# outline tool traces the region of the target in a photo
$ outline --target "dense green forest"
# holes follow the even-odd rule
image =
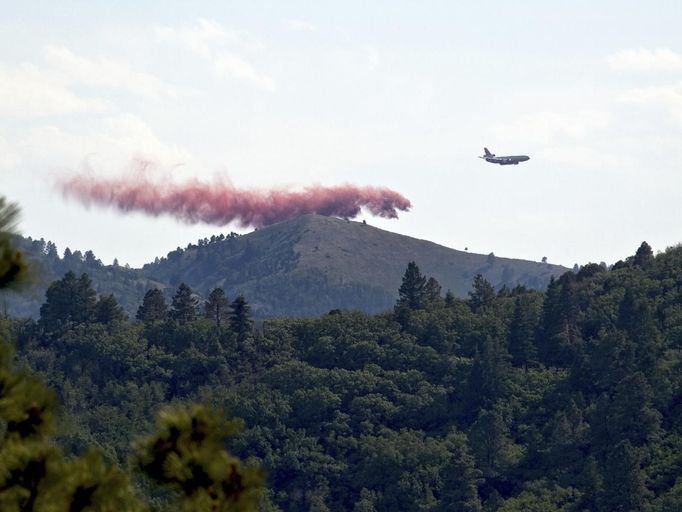
[[[248,463],[266,469],[268,491],[259,508],[269,511],[627,511],[682,511],[682,248],[672,248],[655,256],[644,242],[635,255],[612,266],[590,264],[551,281],[545,293],[519,287],[498,289],[478,275],[466,300],[443,294],[436,280],[423,275],[415,263],[407,266],[394,310],[378,315],[336,310],[314,319],[281,319],[252,323],[247,297],[226,297],[222,289],[214,289],[207,304],[199,304],[188,285],[179,284],[171,301],[151,288],[145,293],[134,318],[129,318],[111,295],[96,295],[88,276],[68,273],[49,287],[38,320],[5,318],[0,323],[0,336],[14,340],[17,362],[56,389],[62,407],[60,443],[71,453],[80,454],[95,445],[111,462],[125,466],[131,456],[130,433],[148,431],[155,412],[166,403],[199,401],[243,419],[244,429],[230,440],[229,450]]]
[[[226,450],[225,439],[239,430],[239,420],[229,420],[221,413],[199,404],[177,404],[166,406],[159,412],[155,427],[147,436],[137,438],[126,469],[112,461],[103,460],[102,452],[90,446],[84,454],[64,452],[63,446],[55,441],[54,436],[59,430],[55,417],[58,411],[54,393],[28,371],[17,368],[12,352],[5,339],[0,338],[0,509],[4,512],[132,512],[152,510],[247,512],[257,509],[263,497],[263,474],[260,468],[247,465]],[[13,230],[18,216],[18,207],[0,196],[0,291],[23,290],[31,280],[32,271],[22,251],[16,249]],[[46,309],[68,298],[58,293],[69,292],[68,283],[78,286],[85,313],[70,321],[91,322],[112,322],[115,316],[102,317],[103,312],[117,313],[120,309],[111,296],[98,299],[94,309],[90,309],[93,294],[86,276],[77,281],[68,274],[61,286],[51,287]],[[64,326],[65,319],[52,317],[54,326]],[[138,484],[133,486],[131,476]]]

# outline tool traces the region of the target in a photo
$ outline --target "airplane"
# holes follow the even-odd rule
[[[495,163],[501,165],[518,165],[519,162],[523,162],[529,160],[529,156],[524,155],[508,156],[497,156],[489,151],[488,148],[484,148],[485,155],[478,157],[484,159],[488,162]]]

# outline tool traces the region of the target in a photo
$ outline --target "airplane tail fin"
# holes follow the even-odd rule
[[[493,157],[494,155],[487,149],[489,148],[484,148],[484,152],[486,157]]]

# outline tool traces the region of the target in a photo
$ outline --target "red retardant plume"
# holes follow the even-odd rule
[[[195,180],[182,184],[174,184],[167,180],[159,182],[151,180],[144,173],[133,178],[101,178],[79,175],[61,181],[59,186],[67,197],[73,197],[86,205],[114,206],[122,211],[138,211],[155,216],[166,214],[189,223],[201,222],[218,225],[224,225],[235,222],[243,227],[249,226],[260,227],[310,213],[345,218],[355,218],[363,208],[378,217],[397,218],[399,211],[408,211],[411,206],[410,201],[400,194],[387,188],[346,185],[330,187],[316,186],[307,187],[300,191],[293,191],[284,189],[258,190],[239,189],[226,182],[204,183]]]

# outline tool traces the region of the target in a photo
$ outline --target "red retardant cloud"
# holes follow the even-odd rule
[[[63,180],[58,184],[66,196],[75,198],[86,205],[113,206],[124,212],[137,211],[155,216],[166,214],[189,223],[201,222],[218,225],[224,225],[235,222],[243,227],[249,226],[260,227],[310,213],[345,218],[355,218],[363,207],[376,217],[397,218],[399,211],[409,211],[411,202],[399,193],[383,187],[363,187],[348,185],[330,187],[316,186],[307,187],[300,191],[293,191],[284,189],[260,190],[239,189],[226,182],[205,183],[195,180],[181,184],[173,184],[169,180],[153,181],[143,173],[135,177],[121,178],[96,178],[91,176],[77,175]]]

